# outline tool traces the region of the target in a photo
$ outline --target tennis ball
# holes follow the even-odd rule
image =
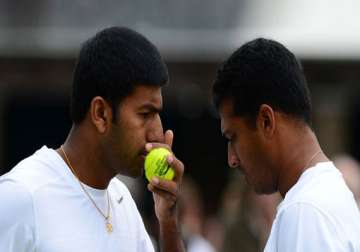
[[[171,168],[167,162],[166,157],[172,153],[168,150],[164,148],[155,148],[150,151],[147,155],[145,159],[145,175],[148,181],[151,181],[152,177],[155,176],[168,180],[172,180],[175,174],[173,168]]]

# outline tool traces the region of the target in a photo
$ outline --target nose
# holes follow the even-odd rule
[[[238,158],[233,148],[229,142],[228,144],[228,163],[231,168],[235,168],[239,166],[239,162],[240,163]]]
[[[148,126],[147,135],[147,141],[150,142],[158,142],[163,143],[164,141],[164,134],[161,119],[159,114],[157,114]]]

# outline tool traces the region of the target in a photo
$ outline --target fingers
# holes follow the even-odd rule
[[[174,134],[172,130],[167,130],[165,133],[165,139],[164,143],[157,143],[153,142],[151,143],[147,143],[145,146],[146,151],[149,152],[153,149],[162,147],[167,149],[173,154],[167,155],[167,161],[174,171],[175,175],[173,181],[165,180],[160,178],[154,177],[152,181],[149,183],[148,188],[151,191],[160,195],[166,194],[170,194],[177,197],[178,187],[181,183],[184,171],[184,166],[182,162],[176,158],[172,152],[171,147],[173,143]]]
[[[154,187],[151,187],[150,183],[148,186],[149,191],[150,191],[155,194],[155,195],[160,196],[160,197],[172,202],[172,203],[177,202],[177,196],[170,194],[167,192]]]
[[[147,186],[149,191],[153,192],[154,201],[159,204],[159,201],[155,199],[162,199],[166,201],[168,206],[169,206],[168,210],[170,210],[174,208],[178,199],[179,191],[175,182],[171,181],[161,181],[154,179],[153,180],[153,181]],[[156,185],[153,184],[155,183]]]
[[[161,196],[171,197],[175,197],[176,198],[178,194],[178,186],[176,182],[167,180],[160,179],[156,177],[154,177],[148,185],[148,189],[153,192],[158,194]]]
[[[149,152],[153,149],[158,148],[164,148],[170,151],[171,152],[172,152],[171,147],[169,145],[162,143],[158,143],[152,142],[154,143],[146,143],[145,148],[147,152]]]
[[[146,143],[145,148],[148,153],[151,149],[158,148],[167,148],[170,152],[172,147],[174,135],[172,130],[167,130],[164,135],[164,143],[156,142]]]
[[[152,188],[156,188],[169,193],[175,196],[177,195],[179,189],[178,188],[181,183],[184,171],[184,164],[173,155],[169,155],[168,157],[167,155],[167,161],[174,171],[175,175],[173,180],[170,180],[162,179],[158,177],[153,177],[148,186]]]
[[[173,169],[175,173],[175,176],[173,180],[167,180],[156,177],[153,177],[149,184],[147,186],[149,190],[160,197],[172,202],[176,202],[179,194],[180,188],[181,183],[184,170],[184,166],[181,161],[180,162],[177,158],[170,154],[167,158],[168,163],[170,164]]]
[[[167,155],[167,161],[169,165],[173,168],[175,175],[173,181],[180,183],[181,183],[184,171],[184,164],[173,155],[169,155],[168,157]]]
[[[165,142],[164,140],[165,144],[167,144],[171,149],[172,147],[174,135],[172,130],[166,130],[165,135]]]

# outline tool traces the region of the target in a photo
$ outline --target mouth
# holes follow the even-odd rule
[[[242,176],[243,176],[245,180],[248,185],[251,185],[248,174],[246,173],[245,169],[242,168],[244,167],[239,167],[238,170]]]
[[[237,168],[237,169],[240,173],[242,175],[246,177],[245,169],[241,166],[239,165]]]
[[[143,161],[145,161],[146,155],[142,154],[140,154],[140,159]]]
[[[142,150],[139,154],[141,160],[144,161],[145,161],[145,159],[147,155],[148,154],[146,150]]]
[[[140,153],[138,157],[139,157],[139,164],[141,175],[142,177],[144,174],[144,170],[145,172],[144,168],[145,164],[146,154],[142,153]]]
[[[238,170],[238,171],[240,175],[241,176],[245,178],[246,180],[247,177],[244,171],[245,170],[239,169]]]

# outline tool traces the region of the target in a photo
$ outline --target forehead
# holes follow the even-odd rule
[[[129,95],[125,97],[121,103],[122,106],[126,106],[141,107],[146,105],[150,105],[160,109],[162,106],[162,100],[161,87],[157,86],[145,85],[137,85],[134,89]]]
[[[244,117],[235,115],[233,109],[233,103],[232,99],[227,98],[229,99],[224,99],[220,104],[219,109],[219,113],[221,121],[221,130],[223,134],[230,132],[241,130],[241,131],[245,130],[250,129],[249,123],[247,119]]]
[[[224,99],[220,104],[219,109],[219,113],[221,121],[221,130],[222,132],[226,132],[232,123],[233,113],[233,103],[231,99]]]

